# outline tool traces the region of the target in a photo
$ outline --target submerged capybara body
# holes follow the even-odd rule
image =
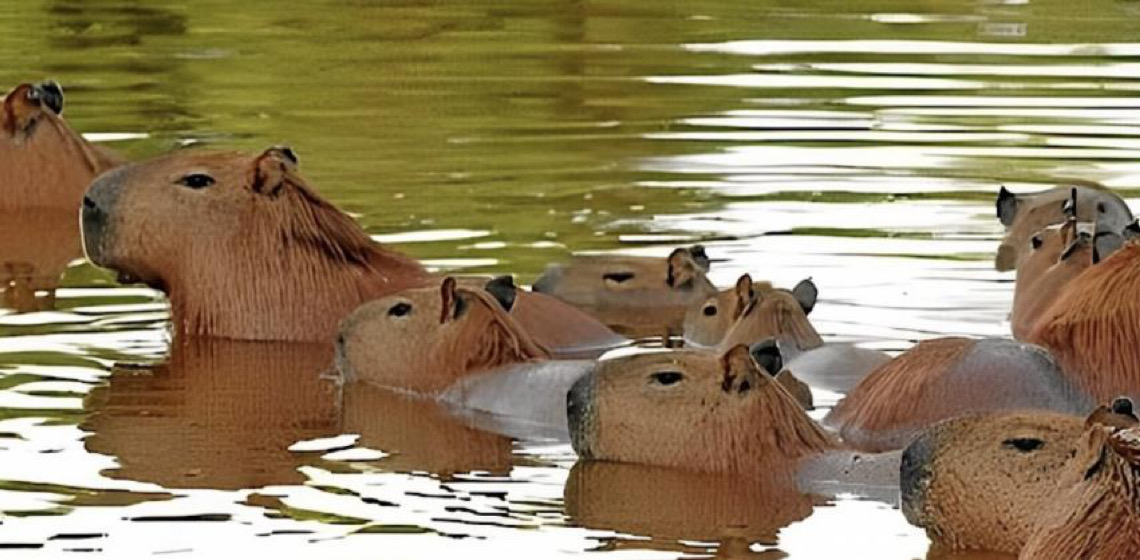
[[[114,170],[96,179],[84,199],[82,216],[85,251],[94,263],[118,271],[121,280],[143,282],[168,294],[176,333],[253,340],[331,340],[339,321],[361,303],[414,287],[436,285],[440,282],[412,258],[377,244],[348,216],[317,194],[297,172],[297,157],[289,148],[272,148],[256,156],[234,152],[179,153]],[[565,304],[545,302],[550,313],[532,319],[559,324],[558,333],[556,342],[594,347],[614,339],[614,334],[596,321]],[[549,298],[540,294],[519,292],[520,300]]]
[[[1064,222],[1068,216],[1073,216],[1077,221],[1093,223],[1106,230],[1121,231],[1133,220],[1132,213],[1125,202],[1114,193],[1103,187],[1091,185],[1057,187],[1043,192],[1016,195],[1001,187],[996,204],[998,218],[1006,228],[1006,233],[998,249],[994,266],[1000,271],[1008,271],[1017,267],[1022,252],[1028,250],[1030,239],[1035,233],[1050,225]],[[1068,203],[1070,207],[1075,196],[1076,201],[1075,208],[1066,209]]]
[[[1140,284],[1140,242],[1130,241],[1118,251],[1073,279],[1042,315],[1027,340],[1049,350],[1072,380],[1098,401],[1106,401],[1123,394],[1133,396],[1140,394]]]
[[[404,389],[420,393],[438,393],[466,376],[510,365],[549,359],[551,354],[529,335],[488,292],[459,287],[454,279],[448,278],[437,288],[411,289],[367,303],[351,313],[344,321],[338,336],[338,368],[347,379],[365,381],[381,386]]]
[[[60,209],[27,209],[20,211],[0,211],[0,306],[20,313],[54,309],[55,293],[62,276],[71,262],[82,257],[79,231],[76,225],[76,211]]]
[[[837,429],[845,443],[864,450],[877,451],[902,448],[919,432],[940,421],[970,413],[1023,409],[1039,409],[1078,414],[1087,413],[1094,404],[1059,368],[1045,350],[1034,345],[1001,339],[973,339],[949,337],[924,341],[870,373],[829,414],[824,423]]]
[[[716,293],[716,288],[707,280],[708,258],[702,246],[676,249],[666,258],[595,255],[574,257],[568,265],[551,265],[534,284],[534,290],[557,298],[585,311],[626,336],[639,337],[681,334],[686,313],[690,307]]]
[[[73,212],[78,209],[84,191],[95,176],[121,163],[119,158],[88,143],[62,120],[63,94],[58,84],[50,81],[36,84],[22,84],[14,88],[4,97],[0,114],[0,211],[21,211],[31,209],[59,209]]]
[[[567,406],[572,445],[581,458],[664,466],[704,472],[754,472],[758,470],[794,470],[800,460],[835,447],[837,443],[807,416],[802,406],[754,360],[745,346],[736,346],[724,352],[688,350],[642,354],[601,361],[592,373],[577,381],[570,393]]]

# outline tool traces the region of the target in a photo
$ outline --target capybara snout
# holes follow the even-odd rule
[[[905,450],[901,459],[900,476],[901,508],[905,518],[912,524],[919,527],[926,527],[922,515],[924,506],[925,490],[928,485],[930,474],[929,461],[934,444],[936,433],[928,432],[914,440]]]

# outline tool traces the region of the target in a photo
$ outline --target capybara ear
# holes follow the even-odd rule
[[[253,177],[250,183],[250,188],[254,193],[275,197],[285,185],[288,174],[294,170],[298,164],[298,159],[295,153],[291,148],[283,146],[276,146],[268,149],[256,158],[253,167]]]
[[[1136,236],[1140,233],[1140,219],[1137,219],[1127,225],[1124,229],[1122,233],[1123,237],[1127,240],[1129,240]]]
[[[441,282],[441,309],[440,324],[443,324],[453,317],[452,311],[457,301],[457,282],[454,277],[448,276]]]
[[[1122,247],[1125,241],[1124,237],[1113,232],[1106,231],[1096,233],[1094,239],[1093,248],[1092,263],[1096,264],[1109,256]]]
[[[666,284],[672,288],[683,288],[687,282],[691,284],[692,276],[691,266],[692,258],[687,249],[679,248],[673,251],[669,256],[667,260],[667,269]]]
[[[1062,207],[1063,214],[1065,215],[1067,220],[1076,220],[1077,216],[1077,188],[1073,187],[1070,192],[1070,196],[1065,202]]]
[[[495,298],[506,311],[511,311],[516,300],[517,294],[517,288],[513,281],[513,277],[509,275],[503,275],[490,280],[485,286],[485,290]]]
[[[806,315],[810,314],[816,304],[818,295],[818,289],[810,277],[799,282],[792,290],[792,294],[799,304]]]
[[[750,353],[753,360],[770,375],[774,377],[780,373],[783,369],[783,359],[776,340],[773,338],[769,338],[753,345],[750,349]]]
[[[64,97],[62,88],[56,81],[48,80],[36,84],[33,88],[33,92],[39,96],[42,105],[45,106],[57,115],[62,116],[62,112],[64,107]]]
[[[746,273],[741,276],[737,281],[734,287],[734,292],[736,304],[733,314],[732,319],[739,318],[743,312],[754,298],[755,294],[752,277]]]
[[[757,374],[757,366],[752,357],[747,346],[739,343],[724,353],[721,358],[721,363],[723,376],[721,386],[722,390],[728,393],[742,394],[757,386],[760,378]]]
[[[1111,405],[1112,412],[1116,414],[1129,417],[1140,422],[1140,418],[1137,417],[1134,411],[1133,402],[1129,397],[1122,396],[1116,398]]]
[[[696,244],[689,248],[689,252],[695,264],[700,268],[706,272],[709,271],[711,263],[704,246],[700,244]]]
[[[1016,214],[1018,206],[1018,201],[1016,196],[1003,186],[1001,186],[997,199],[996,206],[997,216],[999,220],[1004,226],[1008,227],[1013,224]]]

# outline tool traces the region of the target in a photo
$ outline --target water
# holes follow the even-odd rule
[[[50,76],[65,84],[71,125],[135,159],[189,146],[256,150],[286,142],[300,154],[303,172],[322,193],[357,216],[370,232],[442,270],[510,272],[530,282],[546,264],[582,250],[664,255],[675,243],[705,242],[714,260],[713,279],[724,286],[746,271],[786,286],[811,275],[821,289],[813,320],[826,338],[893,350],[939,334],[1005,335],[1013,278],[991,268],[1000,230],[991,202],[999,184],[1030,191],[1071,177],[1100,181],[1134,198],[1140,183],[1139,4],[1123,0],[845,1],[748,1],[326,2],[300,7],[262,1],[177,3],[30,0],[0,4],[0,86]],[[516,441],[471,429],[436,408],[364,388],[339,389],[320,376],[328,348],[267,344],[169,343],[162,297],[146,289],[116,286],[109,275],[77,261],[65,273],[53,310],[19,314],[0,311],[0,544],[6,556],[58,557],[81,553],[226,557],[238,551],[285,557],[558,557],[641,558],[689,556],[921,558],[928,541],[889,504],[845,496],[830,500],[764,495],[748,484],[619,466],[577,465],[568,445],[554,441]],[[0,247],[19,247],[65,228],[68,218],[27,217],[0,226]]]

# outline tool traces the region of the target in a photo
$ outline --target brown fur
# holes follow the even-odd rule
[[[774,290],[766,292],[757,289],[754,298],[726,333],[719,347],[723,350],[741,344],[750,345],[773,337],[784,347],[791,347],[803,352],[823,346],[823,341],[809,320],[801,305],[791,293],[784,290]]]
[[[1056,498],[1057,481],[1066,464],[1077,452],[1085,423],[1081,417],[1041,412],[1017,412],[963,417],[939,424],[908,448],[907,456],[919,449],[918,459],[927,479],[913,484],[908,494],[907,467],[908,457],[904,455],[903,510],[909,521],[924,528],[936,547],[955,550],[985,550],[1016,554],[1026,542],[1043,509]],[[1018,449],[1013,442],[1039,440],[1037,448]]]
[[[0,211],[22,211],[28,209],[60,209],[74,212],[79,206],[84,190],[96,175],[121,163],[121,159],[107,150],[95,148],[74,131],[49,108],[28,95],[38,86],[22,83],[4,97],[0,114]]]
[[[774,290],[773,286],[768,282],[754,282],[749,274],[743,274],[732,288],[723,290],[699,303],[691,306],[686,313],[683,331],[686,342],[706,346],[716,346],[722,341],[727,331],[739,318],[757,294],[765,294]]]
[[[342,373],[349,378],[421,393],[433,393],[444,390],[462,377],[512,364],[550,358],[549,352],[541,346],[486,292],[457,287],[454,279],[448,278],[437,288],[412,289],[363,305],[343,321],[339,337],[339,360]],[[407,312],[396,313],[400,308]]]
[[[802,406],[752,360],[745,346],[736,346],[722,354],[690,350],[636,355],[602,361],[593,375],[579,382],[591,385],[588,413],[571,421],[572,440],[580,455],[596,459],[672,467],[705,472],[749,472],[794,469],[799,460],[835,447],[837,443],[805,414]],[[682,380],[669,384],[660,383],[661,373],[680,372]],[[576,386],[570,398],[574,399],[581,386]]]
[[[319,374],[331,364],[332,345],[255,343],[206,339],[186,339],[174,342],[168,362],[149,367],[117,367],[106,385],[95,388],[86,399],[85,408],[92,412],[80,427],[92,433],[84,442],[89,451],[117,457],[121,466],[107,473],[116,478],[152,482],[168,488],[239,489],[302,483],[306,480],[297,467],[317,461],[317,455],[290,452],[287,448],[298,441],[343,434],[336,384]]]
[[[1091,426],[1085,435],[1081,451],[1068,465],[1060,483],[1061,493],[1048,503],[1019,557],[1023,560],[1130,560],[1140,557],[1140,428],[1116,429],[1103,426]]]
[[[1109,400],[1120,394],[1140,394],[1140,294],[1140,242],[1133,241],[1094,267],[1090,268],[1069,283],[1067,288],[1042,316],[1029,337],[1029,341],[1045,347],[1054,355],[1064,370],[1099,401]]]
[[[1086,234],[1078,234],[1076,230],[1077,224],[1074,219],[1059,227],[1046,229],[1036,234],[1033,238],[1041,240],[1038,248],[1023,252],[1017,270],[1014,298],[1010,319],[1014,338],[1022,340],[1029,336],[1037,322],[1049,306],[1069,283],[1092,264],[1093,251],[1091,238]]]
[[[0,212],[0,307],[6,307],[17,312],[29,312],[53,309],[56,289],[62,275],[72,261],[81,258],[82,254],[74,210],[29,210],[14,212]]]
[[[927,424],[940,419],[934,415],[940,411],[928,406],[949,395],[927,395],[933,381],[945,375],[972,347],[974,340],[960,337],[946,337],[919,342],[916,346],[876,369],[860,382],[852,392],[836,405],[828,420],[844,427],[857,426],[863,430],[889,430],[916,423]],[[889,404],[901,406],[884,406],[884,402]]]

